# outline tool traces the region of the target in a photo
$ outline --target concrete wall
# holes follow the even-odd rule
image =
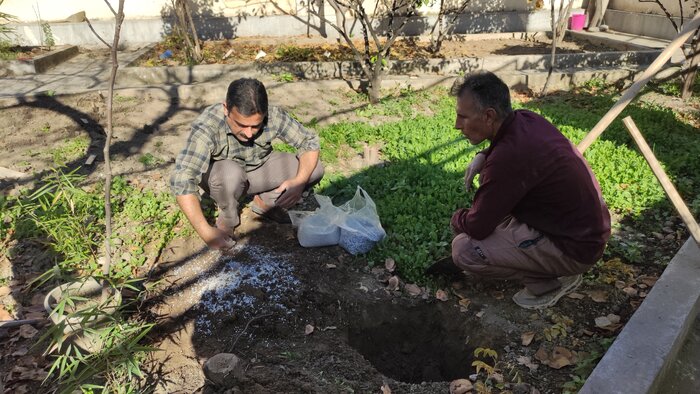
[[[665,15],[659,6],[659,5],[652,1],[641,2],[638,0],[610,0],[609,9],[646,14]],[[676,0],[661,0],[661,2],[664,6],[673,16],[680,17],[681,13],[681,9],[679,5],[680,1]],[[683,15],[687,18],[692,18],[697,11],[693,1],[683,1]]]
[[[604,21],[612,30],[631,34],[670,40],[674,39],[677,35],[677,33],[670,21],[664,16],[653,14],[644,14],[614,10],[615,9],[608,9],[604,17]],[[679,18],[675,18],[677,26],[681,26],[681,22]]]
[[[2,11],[14,15],[22,22],[37,22],[37,12],[44,21],[59,21],[83,10],[90,20],[113,20],[113,14],[102,0],[5,0],[2,6]],[[247,17],[277,15],[287,13],[303,16],[307,15],[305,5],[309,0],[190,0],[194,13],[203,16],[232,17]],[[127,19],[147,19],[158,18],[171,9],[171,0],[126,0],[125,5],[125,14]],[[536,1],[520,0],[472,0],[465,11],[470,12],[526,11],[534,9]],[[421,15],[435,15],[439,10],[440,1],[434,0],[427,5],[420,8]],[[464,0],[446,0],[448,5],[455,6]],[[372,8],[376,1],[366,0],[367,9]],[[574,0],[574,8],[580,7],[583,0]],[[550,0],[544,0],[543,9],[549,9]],[[109,0],[115,10],[118,4],[118,0]],[[332,15],[333,9],[326,5],[326,14]],[[551,0],[558,4],[564,0]],[[312,4],[317,4],[312,0]]]
[[[325,32],[327,39],[332,40],[339,36],[332,27],[322,24],[317,20],[285,15],[275,15],[263,17],[252,16],[244,17],[212,17],[195,19],[199,35],[206,39],[215,39],[251,36],[296,36],[301,35],[322,36],[321,32]],[[473,14],[464,14],[454,22],[454,33],[532,32],[549,30],[549,11],[498,12]],[[159,41],[170,31],[170,24],[159,17],[148,19],[125,19],[121,32],[121,42],[126,46]],[[51,28],[56,44],[69,44],[87,46],[102,45],[85,22],[79,23],[50,23]],[[37,23],[16,24],[16,43],[27,45],[41,45],[41,31]],[[436,17],[433,15],[413,17],[404,28],[405,35],[422,35],[434,24]],[[91,22],[96,32],[106,41],[111,42],[114,29],[114,20],[97,20]],[[357,28],[354,35],[359,36],[360,32]],[[306,25],[307,20],[313,28]]]

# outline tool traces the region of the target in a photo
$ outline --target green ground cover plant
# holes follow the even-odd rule
[[[451,237],[449,222],[452,212],[459,207],[469,207],[472,196],[464,194],[462,182],[464,169],[474,155],[487,145],[472,147],[454,127],[454,100],[443,91],[434,92],[440,99],[434,101],[430,115],[414,113],[406,120],[374,126],[361,122],[336,124],[320,129],[323,161],[332,163],[350,148],[358,153],[362,144],[380,144],[384,165],[370,167],[350,175],[328,174],[321,183],[318,192],[333,197],[335,202],[342,202],[350,198],[357,185],[363,186],[376,203],[388,237],[366,256],[372,265],[393,257],[406,280],[425,281],[422,272],[433,260],[448,254]],[[661,226],[660,221],[673,213],[664,193],[644,159],[637,151],[622,122],[618,119],[585,154],[597,176],[605,199],[610,209],[621,218],[644,219],[646,226]],[[633,103],[619,119],[631,114],[683,196],[687,196],[689,205],[697,211],[700,188],[700,147],[696,142],[697,130],[672,111],[653,104]],[[603,86],[594,85],[575,92],[514,104],[515,108],[525,108],[538,112],[558,126],[564,135],[575,143],[580,141],[610,107],[616,98],[613,94],[602,92]],[[640,251],[612,239],[608,254],[620,255],[633,264],[641,258]],[[390,105],[410,113],[415,98],[409,94]]]

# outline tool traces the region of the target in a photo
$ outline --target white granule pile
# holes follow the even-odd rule
[[[197,280],[178,296],[202,313],[197,319],[198,329],[206,333],[211,333],[212,329],[211,314],[234,314],[248,318],[267,311],[280,315],[294,312],[281,301],[298,292],[300,282],[294,275],[293,268],[284,256],[274,255],[260,246],[237,246],[237,253],[246,255],[245,263],[235,256],[222,256],[218,253],[207,253],[176,270],[175,275],[180,277],[193,275]],[[264,295],[263,301],[240,289],[255,289]],[[209,272],[207,268],[217,266],[214,260],[220,260],[223,264],[214,272]]]

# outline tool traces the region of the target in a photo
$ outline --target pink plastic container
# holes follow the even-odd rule
[[[579,31],[583,29],[585,24],[586,19],[586,15],[584,14],[574,14],[570,16],[570,24],[569,29],[575,31]]]

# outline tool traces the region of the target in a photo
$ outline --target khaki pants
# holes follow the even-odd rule
[[[298,158],[294,154],[282,152],[273,151],[263,165],[247,173],[241,165],[231,160],[222,160],[213,162],[210,166],[209,171],[203,176],[200,186],[207,191],[217,204],[220,211],[220,218],[224,224],[232,228],[237,226],[240,222],[238,209],[239,203],[239,198],[245,194],[250,195],[259,194],[264,203],[269,206],[274,206],[278,194],[270,191],[275,189],[285,180],[292,178],[296,175],[299,164]],[[323,177],[324,169],[319,160],[307,185],[307,189],[319,182]]]
[[[456,236],[452,242],[452,255],[454,263],[463,270],[478,276],[491,279],[508,280],[518,280],[535,295],[540,295],[556,289],[561,285],[556,277],[573,275],[586,272],[592,266],[579,263],[574,259],[563,254],[548,238],[538,231],[512,217],[507,217],[494,231],[491,235],[482,240],[476,240],[463,233]]]

